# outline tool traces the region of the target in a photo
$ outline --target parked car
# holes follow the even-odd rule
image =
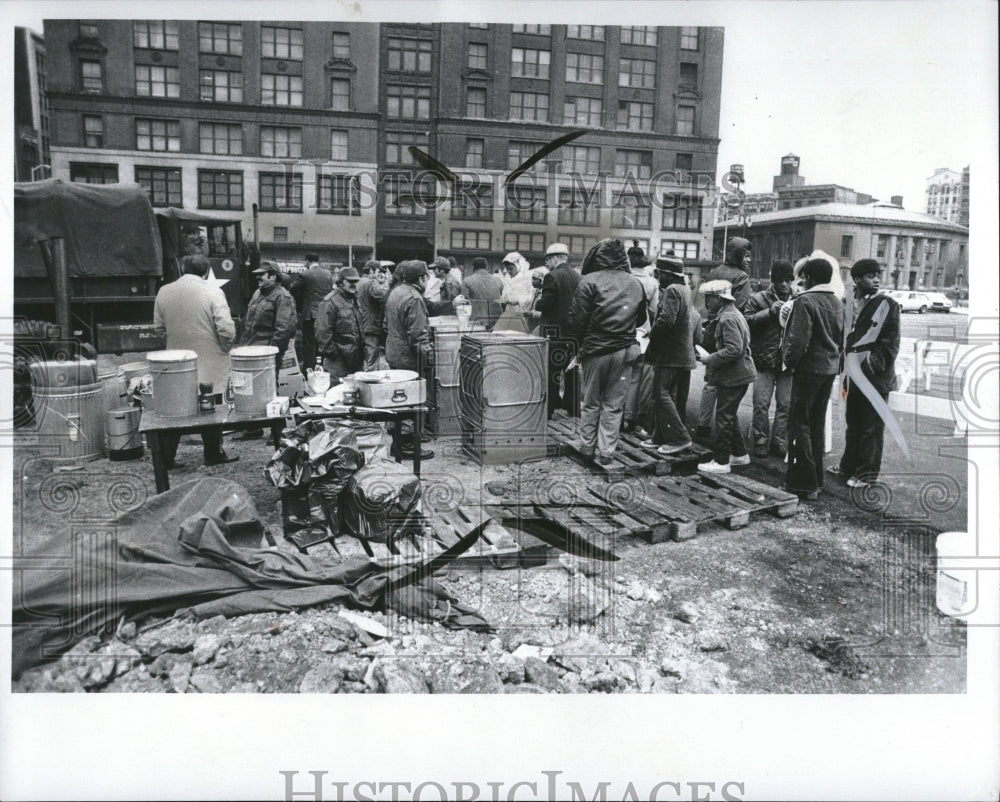
[[[887,293],[900,304],[901,312],[915,311],[922,314],[932,307],[932,302],[926,293],[902,290],[898,290]]]
[[[952,310],[953,302],[943,293],[933,292],[929,292],[924,294],[926,294],[931,303],[929,310],[937,312],[948,313]]]

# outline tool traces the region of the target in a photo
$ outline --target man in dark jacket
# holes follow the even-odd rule
[[[751,295],[748,273],[752,259],[752,251],[748,240],[738,237],[732,237],[727,242],[724,262],[710,271],[705,281],[723,280],[730,282],[735,308],[742,312]],[[709,436],[711,432],[712,420],[716,404],[716,400],[713,388],[706,383],[703,388],[699,409],[698,432],[699,437]],[[708,346],[716,340],[713,333],[714,319],[706,313],[704,317],[704,332],[702,338]],[[705,311],[701,302],[702,296],[700,292],[696,301],[696,307],[699,312]]]
[[[658,452],[665,455],[678,452],[691,445],[690,434],[684,424],[691,372],[695,365],[695,358],[693,337],[698,316],[693,307],[683,271],[683,262],[675,256],[659,256],[656,262],[655,274],[659,284],[659,303],[649,334],[649,343],[645,357],[653,366],[654,427],[651,438],[642,445],[658,447]]]
[[[782,329],[779,319],[780,308],[791,296],[791,283],[794,277],[793,265],[788,260],[778,260],[772,266],[770,272],[771,284],[767,289],[754,293],[743,310],[751,332],[751,349],[757,374],[754,382],[753,401],[752,437],[755,457],[766,458],[769,452],[780,458],[784,458],[787,450],[787,427],[792,378],[791,373],[783,368],[781,357],[781,343]],[[776,399],[773,427],[769,425],[769,412],[772,396]]]
[[[568,315],[576,289],[581,279],[581,273],[571,266],[568,260],[569,252],[567,246],[561,243],[554,243],[548,247],[545,256],[545,266],[549,272],[543,277],[540,297],[535,308],[541,315],[538,333],[549,339],[548,410],[550,418],[556,408],[565,409],[569,415],[574,417],[578,416],[579,380],[576,371],[563,372],[577,354],[577,344],[568,335]]]
[[[895,388],[895,361],[900,346],[900,308],[898,303],[887,295],[879,294],[881,267],[875,259],[861,259],[852,266],[851,275],[855,285],[853,301],[854,325],[847,337],[846,354],[858,354],[861,372],[883,402],[883,409],[888,409],[886,402],[890,391]],[[844,453],[838,465],[831,468],[829,472],[845,476],[849,487],[863,487],[877,479],[881,463],[884,435],[884,421],[857,381],[848,380],[846,404],[846,436]]]
[[[816,500],[823,484],[823,456],[825,441],[825,416],[834,380],[842,368],[844,309],[831,284],[834,268],[825,258],[814,258],[805,263],[800,273],[806,288],[792,303],[783,336],[782,351],[784,364],[793,374],[789,413],[789,447],[785,489],[809,500]]]
[[[302,333],[302,372],[315,366],[317,343],[315,331],[315,322],[320,302],[333,290],[333,274],[327,268],[321,267],[317,253],[308,253],[305,258],[306,264],[305,270],[297,275],[291,287],[292,295],[301,298],[299,308]]]
[[[382,344],[384,337],[383,326],[384,302],[389,290],[390,273],[378,260],[370,260],[364,265],[362,278],[357,285],[357,299],[361,317],[364,346],[364,370],[374,370],[384,350]]]
[[[463,300],[470,301],[472,309],[472,320],[483,323],[489,328],[494,324],[501,314],[499,300],[503,290],[503,282],[499,276],[490,272],[487,260],[482,257],[477,257],[472,260],[472,273],[463,280],[462,287],[462,294],[455,299],[459,303]]]
[[[716,416],[713,443],[714,457],[712,461],[698,465],[698,471],[710,473],[730,473],[732,465],[746,465],[750,462],[740,430],[738,419],[739,405],[755,375],[750,349],[750,333],[746,320],[736,307],[729,283],[721,279],[704,283],[701,288],[708,312],[716,318],[714,330],[715,343],[712,353],[697,358],[705,364],[705,382],[716,389]]]
[[[607,465],[617,445],[628,383],[628,363],[640,357],[635,328],[647,319],[646,301],[641,283],[632,276],[624,247],[619,239],[604,239],[593,247],[584,260],[581,280],[575,292],[568,316],[568,334],[580,343],[579,356],[582,373],[582,400],[580,422],[580,448],[585,455],[593,455],[598,464]]]
[[[357,285],[361,278],[354,267],[345,267],[340,272],[334,289],[322,299],[316,314],[316,329],[317,355],[323,357],[323,367],[330,373],[331,383],[337,383],[347,375],[361,370],[364,362],[364,345],[361,316],[357,300]]]

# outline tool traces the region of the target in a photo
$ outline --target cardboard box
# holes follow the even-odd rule
[[[360,397],[360,406],[376,408],[389,408],[416,405],[426,403],[426,382],[423,378],[410,381],[400,382],[382,382],[376,383],[356,382]]]

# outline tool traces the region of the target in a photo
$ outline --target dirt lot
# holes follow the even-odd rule
[[[965,626],[939,614],[934,607],[933,531],[885,524],[830,494],[785,519],[757,513],[746,527],[732,531],[710,523],[692,540],[651,545],[639,539],[615,541],[618,562],[600,562],[552,552],[544,564],[531,567],[446,569],[438,578],[463,604],[478,610],[495,629],[493,635],[452,630],[384,614],[366,614],[361,626],[344,619],[335,606],[196,622],[184,619],[124,623],[113,636],[86,638],[61,660],[26,672],[14,687],[20,691],[163,692],[393,692],[960,693],[965,690]],[[74,471],[56,472],[27,434],[14,451],[14,552],[58,558],[71,554],[73,534],[112,526],[115,515],[140,504],[153,493],[150,455],[131,462],[93,461]],[[460,454],[455,442],[431,444],[438,456],[424,465],[424,483],[457,480],[467,503],[509,499],[519,486],[531,486],[556,474],[571,484],[588,471],[565,457],[527,464],[481,468]],[[171,473],[171,485],[210,474],[238,481],[251,492],[264,525],[273,533],[279,549],[293,549],[282,537],[278,491],[263,479],[263,467],[272,450],[265,441],[239,442],[226,435],[226,449],[242,458],[236,463],[204,469],[198,438],[184,438],[177,458],[186,466]],[[780,466],[765,464],[748,468],[756,478],[774,483]],[[325,544],[309,552],[317,558],[336,558]]]

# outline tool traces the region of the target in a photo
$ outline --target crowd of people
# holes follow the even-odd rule
[[[568,246],[557,242],[547,247],[543,265],[533,268],[520,252],[507,253],[495,273],[483,256],[472,259],[467,271],[452,257],[399,262],[368,260],[359,272],[353,265],[330,270],[311,252],[301,273],[287,275],[266,260],[255,272],[260,279],[238,339],[221,291],[204,283],[207,261],[200,253],[184,257],[182,279],[162,289],[156,305],[156,326],[167,338],[167,348],[190,348],[199,353],[199,379],[219,381],[217,364],[233,344],[270,344],[283,354],[296,335],[302,370],[321,364],[335,383],[354,372],[389,368],[422,372],[434,363],[428,317],[463,312],[486,329],[534,333],[549,339],[548,406],[550,417],[558,408],[579,419],[579,450],[600,464],[610,464],[622,431],[641,437],[644,446],[667,456],[690,448],[695,437],[711,443],[712,459],[698,466],[700,472],[725,473],[754,459],[787,459],[786,490],[814,500],[823,486],[826,410],[837,376],[843,374],[847,431],[845,453],[828,471],[843,476],[853,488],[877,480],[900,333],[898,303],[879,293],[879,264],[864,258],[852,266],[853,294],[845,296],[838,263],[820,250],[794,264],[780,259],[770,266],[770,285],[753,293],[748,272],[752,254],[748,240],[735,236],[727,242],[724,259],[693,292],[682,260],[667,251],[650,263],[637,243],[627,250],[619,239],[604,239],[589,250],[579,267],[571,265]],[[689,428],[686,419],[691,373],[701,362],[705,372],[697,423]],[[753,409],[748,439],[738,411],[752,384]],[[205,441],[206,463],[228,460],[219,443]],[[403,444],[404,455],[421,448],[422,433],[409,431]]]

